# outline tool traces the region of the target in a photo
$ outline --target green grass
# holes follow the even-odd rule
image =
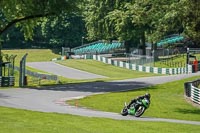
[[[18,49],[14,50],[2,50],[3,54],[13,55],[17,55],[15,59],[16,65],[19,66],[19,63],[22,57],[27,53],[28,53],[28,55],[26,59],[28,59],[25,61],[30,62],[36,62],[45,61],[49,61],[54,58],[60,57],[60,55],[53,53],[52,50],[48,49]]]
[[[13,55],[17,55],[15,59],[15,66],[20,66],[20,61],[25,54],[28,53],[28,55],[26,59],[26,62],[36,62],[45,61],[49,61],[53,58],[59,57],[60,55],[53,53],[52,50],[48,49],[17,49],[15,50],[2,50],[3,54]],[[27,74],[28,78],[28,86],[38,86],[39,80],[32,77],[28,75]],[[15,71],[15,87],[18,87],[19,85],[19,72],[17,71]],[[57,83],[54,81],[43,80],[41,83],[43,84],[41,85],[53,85]],[[26,67],[27,70],[30,70],[34,72],[44,73],[48,73],[47,72],[41,71],[30,67]],[[3,59],[5,61],[6,61],[4,57]]]
[[[114,133],[112,132],[119,133],[123,132],[130,133],[134,132],[147,133],[154,133],[158,131],[161,133],[175,133],[173,132],[182,133],[186,133],[190,132],[194,133],[198,133],[200,129],[200,126],[196,125],[179,124],[160,122],[150,122],[134,121],[114,120],[103,118],[95,118],[76,116],[64,114],[48,113],[44,113],[22,110],[14,109],[10,108],[0,107],[0,126],[1,128],[0,133],[95,133]]]
[[[75,133],[94,133],[110,133],[114,132],[118,133],[125,132],[129,132],[154,133],[159,131],[161,133],[172,133],[176,132],[178,133],[199,132],[200,126],[195,125],[179,124],[160,122],[150,122],[132,121],[114,120],[102,118],[93,118],[69,115],[68,114],[44,113],[1,107],[0,108],[0,126],[1,128],[0,133],[68,133],[66,132]],[[102,95],[98,95],[85,98],[78,101],[78,106],[85,106],[92,108],[119,113],[125,101],[129,101],[133,98],[148,92],[152,93],[152,102],[150,108],[145,112],[144,116],[158,117],[179,119],[192,120],[200,121],[200,116],[199,118],[200,110],[197,108],[192,106],[186,102],[183,96],[183,82],[191,79],[188,79],[165,84],[149,87],[142,90],[133,91],[116,93],[110,93]],[[131,78],[140,77],[153,76],[156,74],[138,72],[101,63],[96,61],[88,60],[68,60],[60,63],[65,65],[88,71],[90,72],[107,76],[111,79],[116,79]],[[16,62],[18,62],[24,54],[28,52],[27,60],[28,62],[37,61],[48,61],[53,58],[59,57],[59,55],[54,54],[49,50],[5,50],[2,52],[9,54],[17,54]],[[66,79],[62,78],[63,83],[74,82],[87,82],[83,80],[78,80]],[[75,103],[75,101],[71,101],[71,105]]]
[[[80,80],[72,79],[68,78],[60,77],[59,78],[61,84],[74,83],[90,82],[103,81],[108,81],[120,79],[125,79],[142,77],[155,76],[160,75],[158,74],[148,73],[135,71],[117,67],[112,65],[106,64],[98,61],[92,60],[76,60],[72,59],[70,60],[62,61],[58,61],[56,62],[62,65],[74,68],[92,73],[102,75],[107,77],[107,78],[89,79]],[[46,82],[48,83],[44,83],[42,80],[42,85],[52,85],[56,83],[54,82],[53,84]],[[32,68],[28,69],[30,70],[37,71],[34,69],[30,69]]]
[[[123,92],[111,93],[95,95],[96,96],[90,96],[79,100],[75,100],[69,101],[67,102],[73,105],[78,102],[78,106],[82,106],[94,109],[106,111],[111,112],[117,112],[119,113],[123,107],[124,101],[129,102],[131,99],[144,94],[148,91],[151,95],[151,104],[150,108],[145,111],[144,116],[155,117],[168,118],[177,119],[192,120],[200,121],[200,108],[194,107],[191,104],[187,103],[184,97],[184,82],[189,81],[193,79],[197,79],[199,77],[193,77],[193,78],[177,81],[149,87],[138,90]]]
[[[92,60],[68,60],[64,61],[58,61],[60,64],[75,68],[93,73],[103,75],[108,77],[109,78],[99,79],[79,80],[60,77],[59,78],[61,84],[74,83],[88,82],[101,81],[108,81],[118,79],[123,79],[141,77],[154,76],[159,74],[156,74],[142,72],[134,71],[123,68],[121,68],[96,61]],[[15,65],[18,66],[21,59],[26,53],[28,53],[27,60],[27,62],[32,62],[49,61],[54,58],[60,57],[60,55],[52,53],[53,52],[49,49],[20,49],[16,50],[5,50],[1,51],[5,54],[12,55],[12,54],[17,55],[16,59],[15,60]],[[33,77],[28,76],[28,86],[38,86],[38,80],[33,78]],[[40,85],[54,85],[57,83],[53,81],[42,80]],[[26,67],[26,69],[36,72],[46,73],[48,72],[41,71],[30,67]],[[16,81],[20,80],[18,78],[18,73],[15,74],[16,78]],[[18,83],[16,82],[16,86],[18,86]]]
[[[124,68],[117,67],[112,65],[103,63],[98,61],[92,60],[68,60],[64,61],[59,61],[58,63],[66,66],[74,68],[85,71],[101,75],[111,78],[109,80],[121,79],[125,79],[134,78],[142,77],[155,76],[160,74],[157,74],[143,72],[135,71]],[[104,81],[106,80],[105,78]]]
[[[181,67],[181,63],[182,63],[182,67],[186,67],[184,66],[186,63],[186,55],[187,57],[186,52],[185,54],[181,54],[176,56],[175,54],[174,56],[172,55],[168,56],[160,57],[160,60],[155,62],[155,67],[164,68],[174,68]],[[197,60],[200,60],[200,54],[194,54],[192,55],[196,56]],[[189,61],[193,61],[194,59],[195,58],[190,58]],[[165,60],[168,62],[168,66],[167,63],[163,63],[164,59]],[[179,62],[179,67],[178,65]],[[171,67],[170,65],[171,63]]]

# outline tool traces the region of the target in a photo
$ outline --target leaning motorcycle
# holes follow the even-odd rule
[[[131,107],[128,107],[125,101],[125,105],[121,112],[121,115],[125,116],[130,115],[132,115],[136,117],[140,117],[145,111],[148,107],[149,109],[150,104],[150,100],[146,98],[145,98],[138,100],[134,103],[129,106]]]

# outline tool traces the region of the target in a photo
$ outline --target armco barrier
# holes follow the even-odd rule
[[[57,75],[48,74],[36,72],[33,72],[29,70],[26,70],[25,73],[30,76],[35,77],[36,77],[39,81],[43,79],[48,80],[52,80],[58,82],[59,82],[59,79]],[[19,71],[20,68],[16,66],[13,68],[17,71]]]
[[[113,60],[109,58],[98,55],[93,55],[92,59],[95,60],[103,62],[107,64],[110,64],[116,66],[125,68],[138,71],[145,72],[149,72],[159,74],[165,74],[170,75],[181,74],[185,74],[192,73],[192,66],[190,65],[187,66],[189,67],[173,68],[164,68],[152,67],[139,65],[128,63],[123,62],[121,61]]]
[[[200,89],[198,87],[200,83],[200,79],[197,80],[189,82],[185,82],[184,84],[185,92],[185,96],[189,99],[196,104],[200,105]]]

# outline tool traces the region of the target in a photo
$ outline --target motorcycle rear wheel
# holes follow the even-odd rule
[[[127,116],[128,114],[128,109],[125,107],[124,107],[121,112],[122,117],[123,116]]]
[[[140,106],[137,110],[135,114],[135,117],[140,117],[145,111],[145,107],[144,106]]]

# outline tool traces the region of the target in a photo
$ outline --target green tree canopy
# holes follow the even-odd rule
[[[116,39],[128,41],[131,41],[131,43],[139,43],[140,41],[140,45],[144,50],[145,46],[145,42],[151,42],[155,44],[165,36],[172,34],[182,34],[190,38],[195,42],[200,45],[200,16],[200,1],[196,0],[103,0],[99,1],[91,0],[86,0],[85,17],[86,25],[88,32],[88,39]]]
[[[16,23],[16,26],[21,28],[21,31],[23,31],[26,38],[32,38],[33,32],[34,27],[38,24],[37,22],[42,19],[51,16],[58,16],[64,12],[66,13],[70,13],[77,10],[79,5],[76,3],[80,1],[78,0],[29,0],[1,0],[0,3],[0,17],[2,18],[0,21],[0,35],[1,35],[9,28],[15,25]]]
[[[103,39],[110,41],[111,40],[121,40],[126,41],[128,46],[139,46],[145,50],[145,42],[151,42],[155,45],[162,37],[176,33],[183,34],[187,37],[191,38],[195,43],[200,45],[200,1],[196,0],[99,0],[101,1],[93,0],[84,0],[80,2],[80,0],[4,0],[0,0],[0,37],[9,28],[15,25],[19,29],[24,33],[25,38],[32,38],[35,31],[38,35],[44,35],[46,39],[50,38],[51,45],[63,44],[70,42],[70,38],[80,40],[82,36],[91,41]],[[79,34],[67,34],[69,33],[67,31],[76,32]],[[32,30],[38,25],[42,28],[37,27],[37,31]],[[85,24],[87,36],[82,32],[85,32],[84,26]],[[74,13],[81,8],[82,12]],[[42,33],[39,34],[38,30],[42,29]],[[62,32],[66,37],[61,36]],[[71,41],[71,42],[76,44],[76,42]],[[85,23],[82,22],[84,18]],[[34,38],[40,37],[38,36]]]

